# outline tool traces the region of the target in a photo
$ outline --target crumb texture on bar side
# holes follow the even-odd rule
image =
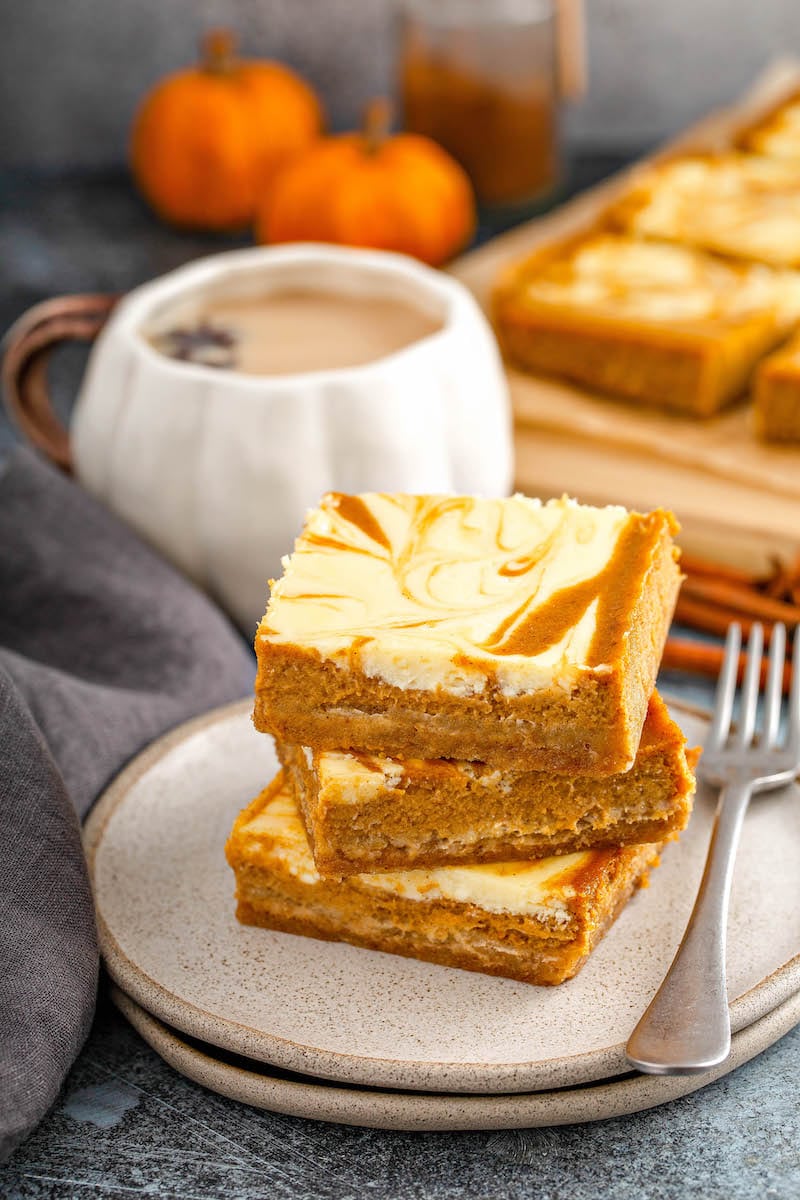
[[[278,743],[279,756],[289,774],[320,873],[331,876],[458,863],[535,859],[589,848],[660,842],[675,836],[687,825],[692,809],[694,751],[687,754],[683,734],[671,719],[658,694],[653,695],[636,760],[630,771],[597,779],[585,776],[561,777],[545,771],[499,770],[484,763],[449,760],[398,759],[355,751],[319,751]]]

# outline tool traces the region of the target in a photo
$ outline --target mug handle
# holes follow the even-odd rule
[[[2,390],[5,407],[12,422],[27,440],[67,474],[72,472],[73,464],[68,432],[63,426],[52,405],[47,382],[47,365],[50,354],[57,344],[66,341],[91,341],[97,336],[120,297],[112,294],[85,294],[59,297],[41,302],[25,312],[10,328],[3,341]]]

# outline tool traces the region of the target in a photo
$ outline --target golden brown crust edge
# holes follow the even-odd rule
[[[647,581],[633,605],[627,620],[627,639],[618,673],[620,680],[626,684],[620,707],[626,713],[632,738],[637,749],[650,702],[683,577],[679,566],[680,552],[671,539],[680,528],[670,515],[665,514],[666,518],[649,567]]]

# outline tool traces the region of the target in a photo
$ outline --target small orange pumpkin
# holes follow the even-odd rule
[[[389,136],[390,108],[387,101],[376,100],[368,108],[364,131],[320,139],[286,166],[262,195],[256,225],[256,237],[262,242],[320,241],[404,252],[435,266],[444,262],[465,244],[475,227],[475,203],[471,186],[463,169],[435,142],[420,135],[405,133]]]
[[[209,230],[230,230],[244,227],[254,219],[257,198],[286,160],[320,136],[323,115],[314,92],[298,75],[276,62],[236,59],[233,36],[225,31],[213,31],[204,38],[202,60],[197,66],[168,76],[146,97],[134,119],[130,157],[133,174],[143,194],[160,216],[176,225]]]

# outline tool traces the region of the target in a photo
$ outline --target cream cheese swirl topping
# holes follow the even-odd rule
[[[641,179],[628,202],[622,200],[621,211],[632,210],[626,226],[637,234],[693,243],[710,250],[783,266],[800,262],[800,163],[733,153],[718,157],[688,157],[650,170]]]
[[[790,323],[800,317],[800,273],[788,269],[780,270],[758,263],[729,262],[697,250],[674,244],[642,241],[620,235],[609,234],[588,238],[562,259],[554,260],[532,275],[525,288],[530,299],[560,306],[576,306],[638,321],[673,322],[739,321],[754,315],[773,316],[779,323]]]
[[[618,507],[587,508],[567,499],[542,502],[519,496],[504,500],[372,493],[355,497],[330,494],[311,514],[271,598],[257,637],[263,641],[299,645],[343,667],[353,667],[403,689],[443,689],[461,696],[482,691],[490,677],[509,696],[553,685],[569,689],[580,672],[606,673],[623,647],[629,610],[644,584],[656,543],[672,519],[661,511],[643,516]]]

